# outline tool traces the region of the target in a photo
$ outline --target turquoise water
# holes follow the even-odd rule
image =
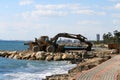
[[[24,45],[24,41],[0,41],[0,50],[14,50],[19,51],[28,49],[28,46],[26,45]]]
[[[54,74],[58,74],[67,73],[67,71],[75,66],[75,65],[67,63],[66,61],[50,61],[52,62],[44,61],[37,61],[21,60],[17,60],[4,58],[0,57],[0,80],[41,80],[47,76]],[[3,41],[1,42],[0,43],[0,50],[18,50],[16,51],[24,50],[28,48],[28,46],[24,46],[24,44],[23,46],[24,42],[14,41]]]

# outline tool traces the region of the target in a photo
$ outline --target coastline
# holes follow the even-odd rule
[[[77,64],[77,66],[73,68],[68,71],[68,74],[60,74],[48,76],[45,77],[47,78],[42,80],[52,80],[50,79],[57,80],[73,80],[75,78],[76,74],[82,72],[80,71],[88,70],[96,66],[109,59],[113,56],[114,56],[111,52],[113,51],[111,50],[104,50],[102,51],[92,51],[88,52],[84,51],[75,52],[63,53],[51,53],[41,52],[43,51],[39,52],[23,51],[18,51],[20,52],[14,51],[0,51],[0,56],[3,57],[13,59],[28,60],[39,60],[54,61],[69,61],[73,64]]]

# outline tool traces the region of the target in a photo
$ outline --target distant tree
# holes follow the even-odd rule
[[[118,41],[120,37],[120,32],[116,30],[114,32],[114,38],[115,42],[119,42]]]
[[[107,34],[104,33],[103,36],[103,42],[106,43],[107,43],[108,38]]]
[[[114,43],[118,42],[118,40],[120,37],[120,32],[116,30],[112,33],[114,34],[113,36],[111,32],[108,32],[106,35],[104,32],[103,36],[103,39],[104,43]]]
[[[113,36],[111,32],[108,32],[106,35],[104,32],[103,37],[104,44],[105,43],[109,43],[113,42]]]
[[[114,32],[114,36],[116,37],[120,37],[120,32],[116,30]]]

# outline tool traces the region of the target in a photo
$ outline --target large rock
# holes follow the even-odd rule
[[[54,57],[54,61],[58,61],[62,59],[62,54],[56,54]]]
[[[53,60],[53,55],[48,55],[46,58],[47,61],[49,61]]]
[[[45,60],[45,56],[46,58],[45,53],[46,52],[37,52],[35,55],[36,59],[39,60]]]
[[[20,59],[22,58],[18,55],[20,54],[15,54],[17,55],[14,55],[13,59]]]
[[[23,55],[23,53],[21,52],[18,54],[21,59],[22,59]]]
[[[17,51],[11,51],[6,53],[9,55],[16,54],[17,54]]]
[[[34,52],[32,53],[31,54],[31,58],[36,58],[36,55],[35,57],[36,53]]]
[[[1,57],[6,57],[4,56],[8,57],[7,53],[8,55],[8,53],[4,51],[1,51],[0,54]]]
[[[12,59],[17,53],[18,55],[17,51],[10,51],[12,52],[8,52],[8,58],[11,58]]]
[[[10,54],[12,55],[9,56],[7,57],[12,59],[15,55],[16,54]]]
[[[62,57],[63,60],[70,60],[75,59],[74,55],[73,54],[65,53],[64,53]]]
[[[23,56],[22,55],[22,59],[29,59],[31,56],[31,54],[27,53]]]

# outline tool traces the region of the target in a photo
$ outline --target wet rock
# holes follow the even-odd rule
[[[9,55],[14,54],[17,54],[17,51],[11,51],[6,53]]]
[[[17,53],[18,55],[17,51],[12,51],[7,53],[9,59],[10,57],[12,59]]]
[[[72,54],[64,53],[62,57],[63,60],[70,60],[74,59],[74,55]]]
[[[35,55],[36,59],[39,60],[45,60],[46,56],[45,57],[45,52],[37,52]]]
[[[21,59],[22,59],[23,55],[23,53],[21,52],[18,54]]]
[[[21,57],[17,54],[15,55],[14,55],[13,59],[21,59]]]
[[[32,53],[31,54],[31,58],[36,58],[35,55],[37,54],[34,52]]]
[[[54,61],[58,61],[62,59],[62,54],[56,54],[54,57]]]
[[[10,54],[12,55],[9,56],[7,57],[12,59],[15,55],[16,54]]]
[[[3,53],[1,50],[0,55],[2,57],[8,57],[7,53],[8,55],[8,53],[3,51]]]
[[[67,74],[59,74],[57,75],[48,76],[47,75],[46,80],[71,80],[67,78],[70,76]]]
[[[49,61],[53,60],[53,56],[52,55],[48,55],[45,60]]]
[[[29,59],[31,55],[31,54],[28,53],[23,56],[22,55],[22,59]]]

